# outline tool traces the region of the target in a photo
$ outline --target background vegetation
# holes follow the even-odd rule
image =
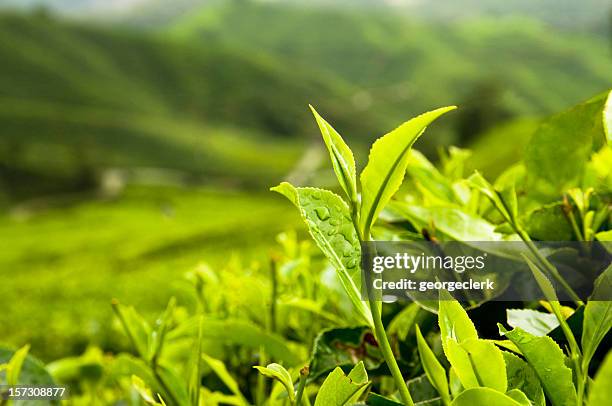
[[[371,141],[410,117],[438,106],[457,104],[461,108],[435,126],[415,147],[435,162],[441,147],[456,145],[474,150],[465,170],[479,169],[491,180],[523,157],[524,147],[542,119],[608,89],[612,81],[610,9],[605,1],[518,2],[486,1],[425,2],[329,1],[149,1],[127,2],[117,9],[98,1],[0,2],[0,252],[0,339],[11,348],[31,343],[31,353],[46,361],[80,354],[93,346],[112,353],[128,347],[110,306],[111,297],[135,306],[150,320],[174,296],[195,306],[185,274],[208,263],[215,271],[266,275],[270,250],[280,250],[275,238],[281,231],[295,229],[304,237],[304,229],[291,207],[266,190],[286,178],[298,184],[332,185],[333,179],[315,122],[307,106],[312,103],[349,141],[362,168]],[[340,299],[332,305],[347,312],[347,304]],[[304,341],[312,339],[318,325],[313,324]]]

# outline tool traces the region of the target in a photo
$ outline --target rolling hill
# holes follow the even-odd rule
[[[351,85],[320,73],[287,66],[270,56],[229,50],[220,45],[184,44],[145,33],[99,27],[89,24],[59,21],[44,15],[1,15],[0,20],[0,124],[0,184],[0,188],[23,196],[83,187],[104,168],[156,167],[179,170],[205,181],[229,179],[232,183],[265,185],[276,181],[292,167],[306,142],[304,136],[317,133],[306,104],[316,104],[344,128],[352,128],[357,135],[372,132],[382,120],[373,114],[366,114],[367,120],[358,126],[349,119],[355,115],[355,107],[342,101],[349,100],[354,91]]]

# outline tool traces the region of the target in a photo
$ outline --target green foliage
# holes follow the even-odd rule
[[[315,401],[315,406],[341,406],[354,404],[358,400],[368,387],[368,377],[363,363],[359,362],[347,376],[339,367],[333,370],[327,377],[320,388]]]
[[[507,309],[507,323],[512,327],[518,327],[531,334],[537,336],[545,336],[559,325],[559,322],[554,314],[546,313],[530,309]]]
[[[611,94],[607,92],[555,116],[543,123],[532,137],[525,153],[525,163],[529,176],[528,183],[529,187],[534,193],[552,197],[569,188],[578,185],[586,164],[594,150],[598,150],[606,141],[603,111]]]
[[[536,337],[518,328],[511,331],[506,331],[500,324],[500,332],[515,344],[535,371],[549,400],[554,406],[572,405],[576,404],[576,390],[572,382],[572,370],[565,365],[565,357],[562,351],[556,343],[549,337]]]
[[[612,290],[612,266],[609,266],[596,280],[592,296],[585,308],[582,335],[583,369],[587,371],[590,362],[598,346],[612,327],[612,301],[601,299]]]
[[[504,360],[506,364],[506,372],[508,383],[508,391],[519,390],[526,396],[533,405],[538,406],[545,406],[545,398],[543,390],[538,377],[533,367],[526,362],[521,358],[509,352],[505,351],[503,353]]]
[[[445,370],[439,362],[434,354],[429,347],[417,325],[416,327],[417,343],[420,359],[428,379],[438,392],[443,400],[444,404],[449,404],[450,400],[447,375]]]
[[[254,367],[263,375],[269,378],[275,379],[279,382],[284,386],[289,399],[292,404],[295,400],[295,393],[293,385],[293,381],[289,372],[280,364],[273,363],[266,366],[267,367],[257,366]]]
[[[588,402],[588,406],[595,406],[605,404],[608,402],[612,393],[612,389],[609,384],[612,380],[612,353],[609,352],[590,387]]]
[[[317,113],[314,107],[310,106],[318,125],[325,143],[329,152],[331,161],[339,183],[346,194],[353,210],[356,209],[357,201],[357,186],[355,161],[351,150],[334,128]]]
[[[455,106],[442,108],[425,113],[406,122],[391,132],[378,139],[372,146],[367,164],[360,176],[360,180],[362,191],[362,198],[359,215],[359,226],[361,235],[368,236],[371,228],[379,214],[399,188],[403,180],[410,156],[409,151],[416,140],[424,131],[429,124],[445,113],[456,108]]]
[[[484,406],[488,405],[511,406],[525,406],[525,404],[519,402],[507,395],[486,387],[476,387],[464,391],[452,401],[452,406]]]
[[[370,312],[361,298],[360,248],[358,236],[352,222],[349,207],[340,197],[328,191],[314,188],[296,188],[285,182],[271,189],[284,195],[300,210],[301,215],[307,226],[312,237],[337,271],[344,288],[350,299],[365,323],[372,325]]]

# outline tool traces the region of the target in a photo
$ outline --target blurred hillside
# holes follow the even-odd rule
[[[212,177],[261,186],[274,182],[290,170],[305,143],[296,138],[314,130],[307,103],[315,103],[343,127],[364,134],[381,127],[373,114],[358,125],[349,120],[356,112],[344,102],[352,97],[351,86],[338,79],[297,68],[290,68],[268,56],[231,50],[215,45],[181,44],[151,35],[64,22],[39,14],[30,16],[0,15],[0,124],[2,135],[0,146],[0,183],[17,197],[85,187],[105,168],[155,167],[175,169],[204,180]]]
[[[126,3],[112,19],[107,13],[113,4],[90,1],[66,1],[22,15],[7,14],[0,16],[0,123],[0,200],[16,201],[37,195],[94,188],[108,169],[153,168],[176,171],[183,181],[262,187],[283,178],[317,131],[306,106],[311,102],[351,143],[363,144],[411,116],[440,105],[458,104],[461,110],[437,127],[435,137],[424,138],[418,147],[432,157],[438,145],[469,145],[482,133],[491,134],[496,125],[524,116],[541,116],[564,108],[609,86],[612,79],[612,60],[606,40],[588,30],[570,31],[559,19],[549,22],[523,2],[505,15],[500,1],[463,2],[471,12],[443,19],[431,3],[394,2],[395,8],[382,7],[380,2],[361,1],[359,7],[342,6],[343,2],[317,2],[305,7],[302,2],[190,1],[167,2],[152,0]],[[593,0],[581,8],[586,22],[605,7]],[[80,19],[65,21],[53,13],[80,15]],[[33,0],[24,5],[52,4]],[[504,130],[504,139],[516,135]],[[529,10],[535,18],[523,16]]]

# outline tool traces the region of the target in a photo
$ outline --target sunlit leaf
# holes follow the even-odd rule
[[[572,378],[572,370],[565,365],[565,357],[562,351],[556,343],[549,337],[536,337],[518,328],[511,331],[506,330],[499,324],[500,332],[516,344],[525,358],[535,371],[539,379],[548,398],[554,406],[572,405],[576,404],[576,392]]]
[[[417,324],[416,329],[417,345],[421,363],[429,381],[435,387],[439,394],[446,402],[450,402],[448,383],[446,372],[444,368],[440,363],[422,335]]]
[[[438,109],[422,114],[403,124],[394,130],[378,139],[373,145],[370,152],[368,163],[360,176],[362,194],[362,198],[360,211],[359,226],[362,234],[369,233],[380,212],[386,205],[399,188],[403,180],[410,155],[409,151],[413,144],[429,124],[445,113],[456,108],[452,106]]]
[[[353,224],[349,207],[340,197],[326,190],[311,188],[296,188],[287,182],[283,182],[278,186],[271,189],[285,196],[298,208],[311,236],[336,270],[346,292],[358,313],[368,325],[373,326],[371,312],[361,297],[361,273],[360,269],[361,249],[358,236]]]
[[[339,367],[333,370],[327,377],[320,388],[315,401],[315,406],[338,406],[351,405],[356,402],[368,387],[368,379],[364,364],[361,362],[355,366],[347,376]]]
[[[314,107],[310,106],[316,120],[325,143],[329,152],[331,161],[338,180],[342,188],[345,192],[350,202],[357,203],[357,195],[356,172],[355,161],[352,152],[340,135],[331,125],[318,114]]]

